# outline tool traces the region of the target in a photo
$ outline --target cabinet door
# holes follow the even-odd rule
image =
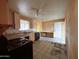
[[[8,1],[6,0],[0,0],[0,24],[10,24],[9,19],[9,12],[8,5]]]
[[[9,23],[11,24],[13,28],[15,28],[15,24],[14,15],[14,11],[11,9],[9,9]]]
[[[20,15],[19,14],[15,12],[14,15],[14,23],[15,29],[19,29],[20,27]]]
[[[11,51],[9,53],[11,57],[11,59],[33,59],[33,46],[32,48],[33,43],[31,42],[28,43],[22,46]]]

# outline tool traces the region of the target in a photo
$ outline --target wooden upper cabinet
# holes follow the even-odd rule
[[[15,29],[19,29],[20,27],[20,15],[19,14],[15,12],[14,15],[14,25]]]
[[[12,23],[10,19],[9,12],[8,1],[6,0],[0,0],[0,24],[3,24],[12,25]]]

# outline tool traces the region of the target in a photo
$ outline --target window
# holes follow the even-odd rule
[[[30,25],[29,21],[21,19],[20,22],[20,30],[26,30],[30,29]]]
[[[55,34],[54,32],[54,37],[61,38],[62,38],[62,34],[61,36],[62,31],[61,33],[62,26],[61,22],[56,22],[54,25],[54,30]]]
[[[65,38],[65,23],[63,22],[56,22],[54,25],[54,38],[56,38],[56,40],[54,41],[64,44],[66,43]]]

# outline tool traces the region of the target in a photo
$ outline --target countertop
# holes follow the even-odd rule
[[[22,46],[28,43],[33,42],[31,41],[26,39],[18,38],[14,40],[9,40],[8,43],[8,47],[7,45],[8,51],[9,51],[13,50]]]

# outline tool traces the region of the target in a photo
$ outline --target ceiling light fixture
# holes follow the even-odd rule
[[[35,11],[34,17],[37,18],[39,17],[39,12],[40,14],[41,9],[35,8],[33,8],[31,9]]]

